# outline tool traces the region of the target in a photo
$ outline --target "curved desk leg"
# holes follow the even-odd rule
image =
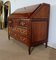
[[[30,56],[31,53],[31,48],[30,46],[28,50]]]
[[[8,38],[10,41],[10,35],[8,33]]]
[[[45,44],[45,48],[47,48],[47,41]]]

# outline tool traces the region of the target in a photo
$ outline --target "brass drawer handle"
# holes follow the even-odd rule
[[[21,22],[20,25],[22,25],[22,26],[26,24],[23,22]]]
[[[25,31],[21,31],[21,33],[27,33]]]

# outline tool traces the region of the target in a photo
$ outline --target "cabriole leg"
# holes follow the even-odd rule
[[[8,35],[8,39],[10,40],[10,35]]]
[[[45,44],[45,48],[47,48],[47,41]]]
[[[28,50],[30,56],[31,53],[31,48],[30,46]]]

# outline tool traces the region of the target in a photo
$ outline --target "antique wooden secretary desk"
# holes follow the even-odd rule
[[[8,17],[8,37],[10,41],[10,37],[12,37],[16,40],[21,42],[25,44],[29,47],[29,51],[28,49],[30,55],[31,51],[31,47],[37,45],[41,44],[46,43],[45,47],[47,47],[48,38],[48,34],[49,20],[50,6],[49,4],[43,3],[41,4],[39,4],[26,7],[22,8],[17,10]]]

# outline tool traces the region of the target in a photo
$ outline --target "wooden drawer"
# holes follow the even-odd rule
[[[25,35],[27,35],[28,30],[27,29],[19,28],[19,33]]]
[[[27,28],[28,27],[24,28],[20,27],[16,29],[19,31],[19,34],[26,37],[30,37],[31,35],[31,29]]]
[[[16,28],[14,28],[12,29],[11,27],[9,30],[9,35],[16,39],[17,41],[19,38],[19,29],[18,32]]]
[[[18,27],[19,25],[19,19],[13,19],[13,23],[12,23],[14,27]]]
[[[14,32],[15,33],[12,32],[11,36],[17,40],[21,39],[20,38],[19,34]]]
[[[31,25],[31,23],[30,19],[21,19],[19,22],[20,27],[21,26],[23,26],[27,27]]]
[[[30,45],[30,39],[22,36],[20,36],[20,41],[26,44],[26,45]]]
[[[19,20],[21,19],[17,19],[13,18],[14,19],[10,18],[8,21],[9,26],[12,27],[18,27],[19,25]]]

